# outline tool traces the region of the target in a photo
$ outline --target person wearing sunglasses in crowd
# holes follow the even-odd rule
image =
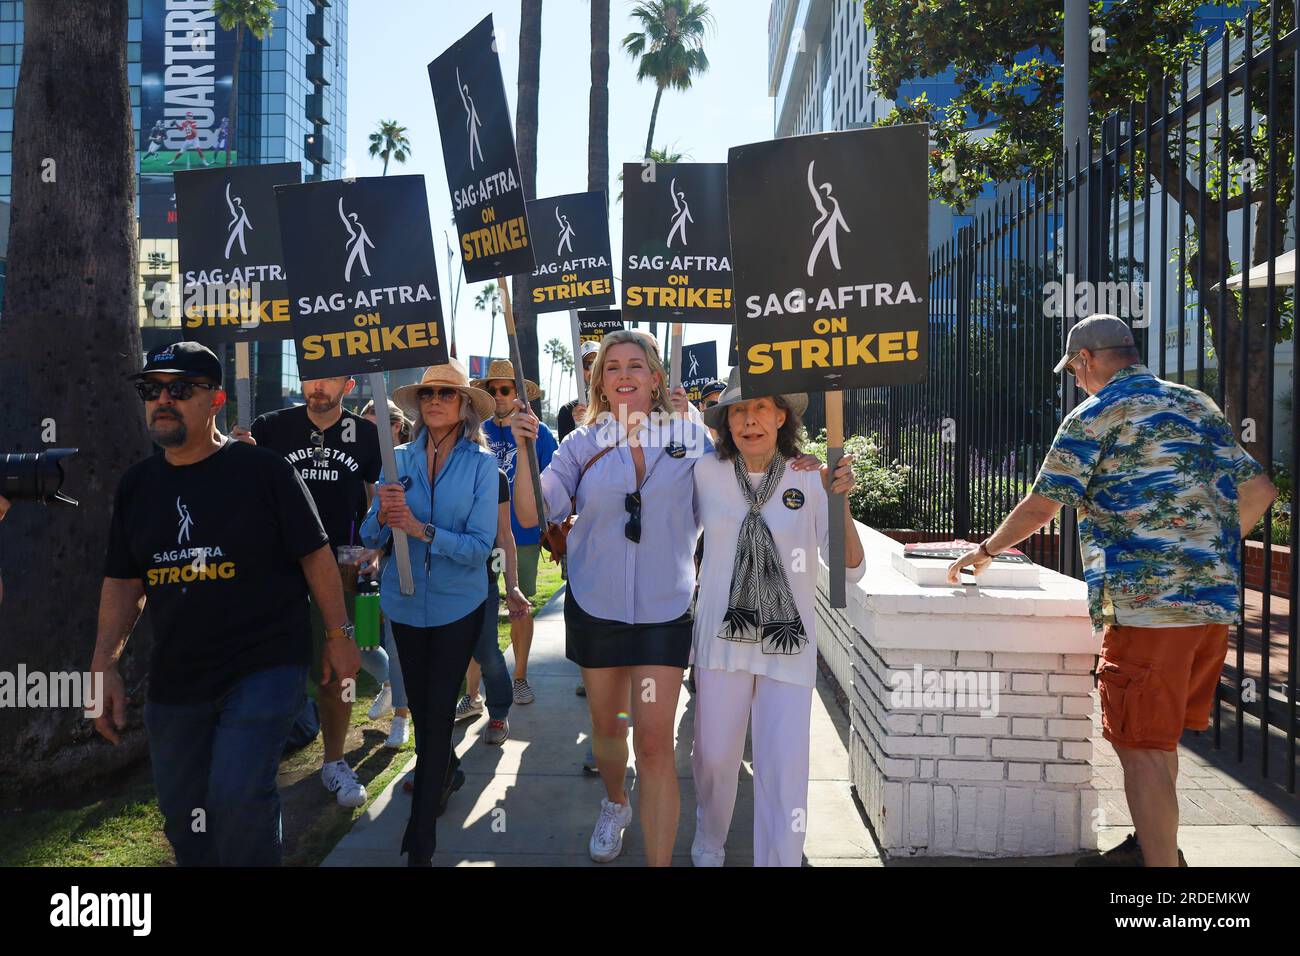
[[[250,430],[236,425],[230,436],[277,452],[293,465],[309,490],[336,554],[339,547],[358,544],[357,531],[366,513],[381,466],[379,439],[376,425],[344,408],[341,400],[355,389],[355,381],[347,376],[301,381],[305,404],[265,413],[254,420]],[[349,808],[365,805],[367,792],[346,760],[344,752],[352,707],[341,685],[322,686],[321,675],[314,666],[310,676],[316,687],[324,749],[320,778],[325,789],[334,794],[338,805]],[[356,565],[341,565],[341,572],[353,577],[343,585],[349,618],[355,618]],[[318,609],[313,603],[313,637],[317,651],[324,639],[324,626]]]
[[[520,464],[517,447],[509,422],[514,414],[517,395],[514,367],[510,361],[496,360],[491,363],[484,378],[472,384],[486,391],[496,400],[493,416],[484,423],[483,429],[487,444],[497,457],[499,466],[511,483]],[[527,679],[527,667],[534,629],[532,614],[511,617],[511,641],[515,663],[512,687],[513,703],[523,705],[534,703],[535,695]],[[522,527],[512,513],[511,517],[518,572],[517,587],[530,600],[536,593],[537,570],[540,557],[540,529]],[[541,424],[538,434],[536,448],[540,469],[546,469],[558,445],[549,428]],[[527,402],[533,402],[543,397],[543,392],[535,382],[525,380]],[[508,581],[504,593],[510,594],[512,586]],[[522,472],[529,472],[525,461]]]
[[[281,455],[220,436],[215,423],[225,404],[221,364],[211,350],[190,341],[151,351],[137,382],[151,439],[163,450],[128,469],[119,482],[113,506],[92,671],[103,683],[103,711],[94,723],[97,731],[115,745],[126,723],[128,699],[117,664],[147,600],[152,621],[153,643],[144,716],[159,807],[178,865],[279,865],[283,853],[276,777],[280,756],[300,706],[312,646],[308,590],[327,626],[320,670],[329,682],[354,678],[360,657],[345,610],[341,582],[331,544],[302,478]]]
[[[451,746],[457,697],[487,610],[488,590],[484,571],[497,531],[499,474],[495,458],[485,445],[480,423],[493,412],[494,403],[487,393],[471,386],[462,364],[453,359],[448,364],[429,367],[418,384],[399,387],[393,397],[418,423],[413,442],[396,449],[397,475],[382,475],[380,488],[362,527],[362,539],[370,548],[384,547],[396,527],[408,536],[414,594],[402,595],[396,561],[388,560],[381,575],[381,609],[390,618],[402,665],[418,750],[411,813],[401,845],[409,866],[430,866],[436,845],[436,820],[451,793],[465,781]]]
[[[567,539],[569,582],[565,600],[566,656],[581,666],[592,724],[595,757],[606,792],[589,845],[591,859],[608,863],[621,853],[623,832],[632,820],[632,808],[625,786],[629,697],[647,864],[669,866],[678,823],[680,797],[674,759],[674,727],[681,682],[691,649],[695,541],[699,534],[692,469],[713,449],[706,428],[680,386],[670,395],[656,340],[645,332],[622,330],[605,335],[593,369],[590,403],[585,423],[566,439],[541,478],[547,520],[564,521],[573,501],[578,516]],[[521,523],[532,527],[540,523],[531,481],[516,475],[514,503]],[[511,422],[518,442],[534,439],[539,421],[521,402]]]
[[[803,393],[743,400],[735,371],[719,402],[704,412],[704,420],[718,435],[717,451],[695,467],[694,482],[705,543],[694,629],[694,676],[698,687],[692,760],[697,798],[696,829],[690,853],[695,866],[722,866],[736,798],[738,775],[751,719],[754,781],[753,862],[755,866],[800,866],[807,822],[811,702],[817,674],[815,599],[819,551],[829,564],[828,492],[845,493],[853,487],[852,456],[843,456],[833,476],[794,469],[791,464],[801,457]],[[860,581],[865,569],[864,552],[844,498],[846,581]]]

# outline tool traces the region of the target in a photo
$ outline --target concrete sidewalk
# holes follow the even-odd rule
[[[586,849],[604,791],[598,778],[583,774],[581,767],[590,731],[586,700],[574,694],[580,672],[564,655],[563,590],[538,614],[528,673],[537,698],[533,705],[511,707],[509,739],[503,747],[489,747],[480,742],[487,718],[456,726],[454,740],[467,780],[439,822],[435,865],[594,866]],[[811,866],[880,866],[881,860],[850,792],[846,745],[849,724],[835,703],[832,690],[821,680],[813,699],[809,825],[804,861]],[[411,801],[400,785],[414,767],[414,759],[325,859],[324,866],[403,866],[399,848]],[[695,803],[690,761],[694,709],[691,695],[684,688],[679,701],[676,754],[682,801],[673,865],[690,866],[689,850],[694,831]],[[729,866],[752,866],[753,782],[748,753],[741,770],[736,811],[727,848]],[[637,819],[625,834],[624,853],[612,866],[638,866],[644,863],[643,842]],[[633,768],[629,788],[634,809],[639,798]]]

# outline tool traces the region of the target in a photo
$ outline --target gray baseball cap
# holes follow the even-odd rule
[[[1070,330],[1067,340],[1066,353],[1054,367],[1054,373],[1060,373],[1071,359],[1084,349],[1092,351],[1114,348],[1134,347],[1135,342],[1129,326],[1119,317],[1108,314],[1094,314],[1080,321]]]

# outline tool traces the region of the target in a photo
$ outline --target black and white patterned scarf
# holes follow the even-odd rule
[[[787,460],[776,452],[757,488],[752,486],[741,455],[733,459],[737,483],[750,507],[739,530],[727,611],[718,637],[727,640],[752,643],[762,641],[764,653],[793,655],[798,653],[806,642],[807,637],[771,532],[761,514],[761,510],[781,483]]]

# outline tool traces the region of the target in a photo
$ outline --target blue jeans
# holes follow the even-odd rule
[[[391,623],[385,615],[382,620],[384,644],[371,650],[363,650],[361,654],[361,667],[381,685],[387,682],[391,683],[393,707],[397,709],[406,709],[407,700],[400,662],[392,634]]]
[[[165,823],[164,829],[179,866],[279,866],[282,850],[280,803],[276,782],[279,760],[290,729],[299,710],[308,669],[304,666],[279,666],[247,675],[216,701],[193,704],[146,703],[144,713],[157,798]]]
[[[505,720],[513,702],[513,687],[511,675],[498,642],[497,619],[497,609],[499,605],[499,589],[494,576],[485,608],[482,628],[473,652],[474,659],[480,666],[488,713],[491,720]]]

